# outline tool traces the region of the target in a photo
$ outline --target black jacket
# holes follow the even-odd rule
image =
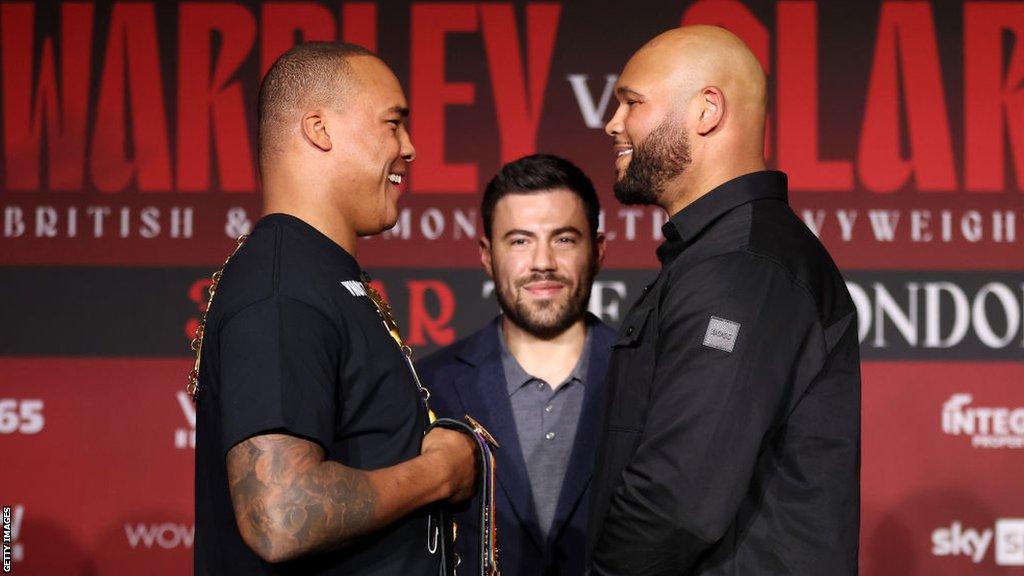
[[[580,576],[584,570],[584,545],[590,482],[598,434],[603,382],[615,332],[595,317],[588,315],[589,330],[593,330],[584,397],[569,466],[563,484],[552,527],[547,540],[541,536],[526,468],[518,438],[502,364],[497,319],[474,334],[417,363],[422,382],[431,392],[430,404],[439,416],[462,418],[466,413],[480,421],[502,446],[494,451],[496,461],[496,506],[499,565],[503,576]],[[478,521],[474,512],[457,515],[459,526],[456,548],[464,563],[459,570],[460,575],[478,573],[473,553],[478,547]],[[475,512],[479,504],[475,498],[469,509]]]
[[[727,182],[676,214],[664,228],[666,243],[659,249],[662,271],[629,312],[614,346],[607,384],[603,432],[599,445],[587,542],[588,560],[592,576],[800,574],[810,576],[856,575],[859,526],[860,384],[856,313],[844,281],[824,248],[787,205],[785,174],[759,171]]]

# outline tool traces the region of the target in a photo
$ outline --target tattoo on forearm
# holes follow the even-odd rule
[[[314,443],[287,435],[270,434],[251,438],[233,447],[227,457],[228,477],[237,522],[241,532],[265,557],[288,558],[311,551],[333,548],[371,530],[377,501],[376,493],[364,472],[339,465],[322,466],[323,450]]]

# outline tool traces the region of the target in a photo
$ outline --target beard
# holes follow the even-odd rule
[[[517,281],[511,290],[499,278],[495,279],[495,295],[505,317],[516,326],[537,338],[550,339],[564,332],[584,316],[591,291],[592,281],[596,273],[597,266],[595,261],[580,277],[577,285],[560,300],[527,301],[522,295],[523,286],[531,282],[544,281],[558,282],[568,287],[572,285],[569,279],[552,273],[544,274],[538,272]]]
[[[623,175],[614,184],[613,189],[616,198],[625,205],[655,205],[664,193],[665,184],[681,174],[691,162],[690,147],[685,130],[670,117],[665,120],[646,137],[643,142],[634,147],[631,159]]]

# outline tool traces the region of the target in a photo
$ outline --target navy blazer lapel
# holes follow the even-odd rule
[[[476,368],[465,373],[455,387],[469,413],[489,430],[501,446],[494,451],[497,469],[497,482],[506,494],[516,513],[537,545],[542,548],[543,543],[529,480],[508,393],[501,357],[498,324],[500,317],[479,332],[457,356]],[[499,509],[498,514],[506,513]]]
[[[580,500],[591,480],[599,432],[600,419],[603,403],[603,394],[604,382],[610,357],[610,351],[616,333],[595,318],[589,324],[589,329],[593,330],[583,403],[569,463],[560,493],[549,538],[552,542],[557,539]]]

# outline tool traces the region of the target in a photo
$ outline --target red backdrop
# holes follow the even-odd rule
[[[182,392],[189,363],[186,337],[196,322],[208,276],[258,217],[260,201],[254,162],[256,92],[261,74],[279,54],[300,39],[345,39],[374,48],[395,68],[410,98],[412,136],[417,149],[397,229],[361,244],[359,257],[392,301],[409,339],[423,355],[466,334],[497,310],[476,257],[479,191],[501,163],[536,150],[573,159],[593,178],[604,202],[603,225],[610,239],[606,264],[591,301],[591,309],[614,324],[655,270],[662,212],[618,206],[611,195],[612,150],[601,128],[615,110],[610,85],[630,54],[656,33],[683,23],[720,23],[743,37],[762,61],[770,82],[769,162],[790,176],[791,204],[831,251],[847,278],[859,312],[863,363],[862,574],[1024,574],[1024,74],[1024,2],[851,2],[702,0],[695,2],[608,3],[594,2],[0,2],[0,491],[14,574],[179,574],[191,569],[194,414]]]

